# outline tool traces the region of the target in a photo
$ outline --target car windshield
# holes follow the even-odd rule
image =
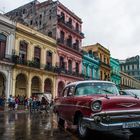
[[[79,96],[87,95],[102,94],[119,94],[119,92],[117,88],[114,84],[110,83],[97,82],[95,83],[83,83],[78,85],[76,89],[76,95]]]

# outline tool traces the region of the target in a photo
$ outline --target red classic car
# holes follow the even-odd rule
[[[126,96],[119,95],[119,92],[116,87],[114,83],[107,81],[97,81],[91,80],[93,81],[83,81],[71,83],[65,87],[62,93],[62,97],[59,97],[55,99],[55,104],[54,109],[57,114],[58,118],[58,124],[62,126],[64,126],[65,121],[73,123],[73,125],[77,125],[77,131],[79,135],[79,137],[83,138],[87,138],[92,131],[93,135],[94,130],[99,131],[108,131],[124,129],[130,129],[134,134],[135,135],[139,135],[140,129],[140,99],[136,97]]]

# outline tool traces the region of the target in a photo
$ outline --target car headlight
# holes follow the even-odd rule
[[[94,111],[100,111],[102,108],[101,101],[96,101],[91,104],[91,109]]]

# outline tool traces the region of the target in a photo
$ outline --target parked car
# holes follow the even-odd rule
[[[120,90],[120,94],[123,95],[129,95],[135,97],[140,98],[140,90],[138,89],[123,89],[125,90]]]
[[[64,125],[65,121],[70,122],[74,125],[77,125],[77,131],[79,135],[79,137],[84,139],[88,137],[91,133],[92,131],[93,135],[94,130],[99,131],[109,131],[118,130],[129,129],[135,134],[133,135],[138,135],[140,131],[140,100],[137,98],[129,96],[124,96],[120,95],[118,90],[114,83],[107,81],[97,81],[91,80],[93,81],[81,81],[68,84],[64,89],[62,93],[62,97],[59,97],[55,99],[54,108],[54,110],[58,117],[58,122],[59,126],[64,127]]]

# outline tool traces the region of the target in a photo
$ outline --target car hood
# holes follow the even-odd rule
[[[103,97],[96,98],[96,100],[100,100],[102,103],[102,110],[111,110],[109,111],[116,110],[127,110],[136,109],[140,109],[140,99],[138,98],[133,97],[129,96],[119,96],[121,95],[115,96],[106,95]]]
[[[84,96],[80,97],[81,99],[85,101],[86,99],[86,103],[87,102],[91,101],[90,102],[98,101],[98,100],[102,102],[102,111],[106,111],[109,110],[107,111],[120,110],[127,110],[136,109],[140,109],[140,99],[138,98],[137,98],[130,96],[114,95],[92,95],[88,96]]]

